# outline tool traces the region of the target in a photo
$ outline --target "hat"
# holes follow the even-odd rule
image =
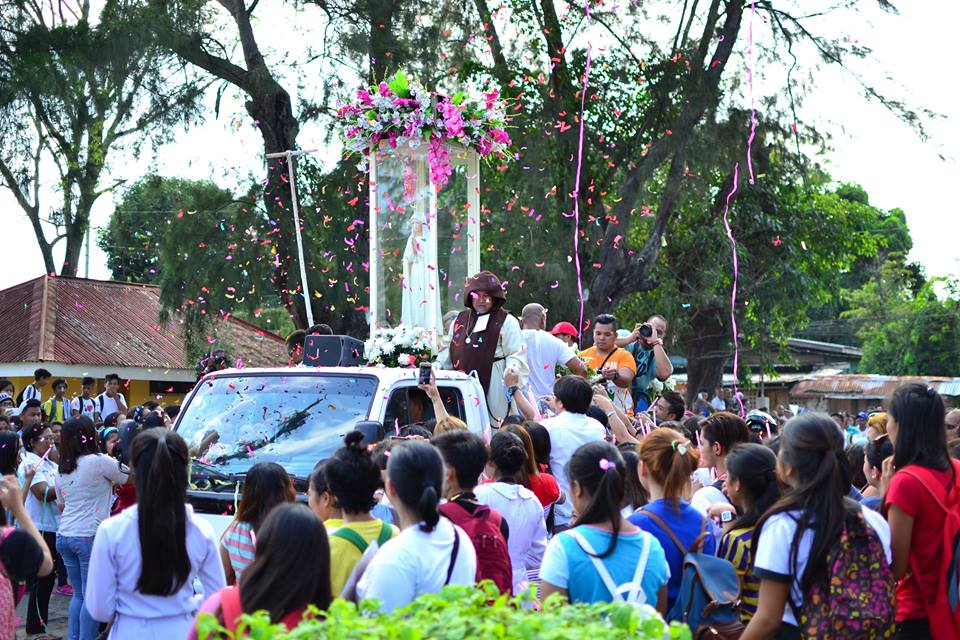
[[[4,402],[10,401],[12,402],[13,401],[13,397],[9,394],[5,392],[0,392],[0,405]]]
[[[866,412],[862,412],[862,411],[858,413],[858,419],[865,420],[868,418],[868,414]]]
[[[564,321],[558,323],[551,329],[550,333],[556,336],[563,335],[568,335],[574,338],[578,338],[579,335],[575,327],[569,322]]]
[[[500,301],[501,306],[506,300],[505,293],[502,285],[498,277],[489,271],[484,270],[471,277],[467,278],[464,293],[464,306],[472,309],[472,293],[482,291],[490,294],[493,299]]]

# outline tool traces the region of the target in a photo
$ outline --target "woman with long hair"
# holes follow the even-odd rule
[[[759,581],[752,576],[753,560],[753,536],[756,525],[764,514],[781,496],[776,473],[777,459],[770,449],[760,444],[748,443],[735,445],[726,458],[727,476],[724,485],[724,491],[731,501],[739,516],[731,517],[725,532],[720,541],[717,555],[729,561],[734,567],[740,579],[741,589],[741,621],[746,624],[756,611],[759,594]]]
[[[537,496],[529,489],[518,483],[518,478],[525,476],[524,469],[527,459],[527,452],[519,435],[501,430],[494,435],[490,442],[488,463],[486,473],[495,481],[476,486],[475,493],[478,502],[489,506],[501,515],[509,527],[508,547],[513,571],[513,594],[520,594],[524,589],[523,584],[528,580],[528,570],[538,570],[546,547],[547,537],[543,508]]]
[[[95,535],[100,524],[109,517],[114,485],[121,485],[127,482],[128,474],[115,459],[101,453],[95,428],[92,421],[85,415],[67,420],[61,433],[59,475],[56,489],[58,502],[63,508],[57,539],[57,550],[63,559],[74,591],[69,608],[67,633],[69,640],[95,640],[99,632],[99,624],[92,618],[84,605],[84,593]]]
[[[240,501],[234,518],[221,537],[220,554],[228,584],[235,584],[245,570],[253,560],[257,531],[267,515],[274,507],[285,502],[293,502],[296,497],[295,488],[286,470],[277,463],[269,462],[261,462],[252,466],[245,476]]]
[[[630,522],[655,536],[663,547],[670,570],[670,578],[667,590],[667,611],[671,610],[678,595],[682,578],[682,561],[687,552],[697,550],[709,554],[715,554],[718,534],[711,522],[687,502],[691,487],[690,477],[698,467],[698,452],[696,446],[680,433],[672,429],[658,428],[645,437],[639,446],[640,465],[639,470],[640,481],[650,497],[649,502],[629,517]]]
[[[593,442],[581,446],[573,455],[568,465],[571,483],[571,497],[577,517],[571,528],[556,535],[549,543],[540,571],[543,598],[559,592],[573,603],[623,601],[647,603],[665,614],[669,571],[663,547],[655,537],[621,517],[621,509],[624,497],[627,468],[617,448],[607,442]]]
[[[110,639],[164,640],[185,636],[191,627],[196,609],[193,582],[199,579],[203,594],[212,594],[226,585],[215,534],[207,522],[194,515],[192,506],[186,504],[189,457],[187,445],[180,435],[167,429],[149,429],[136,436],[129,451],[137,490],[137,504],[104,521],[97,532],[91,557],[85,603],[92,618],[104,623],[112,621]]]
[[[897,581],[897,638],[926,639],[960,638],[960,614],[951,611],[942,580],[947,572],[953,548],[944,544],[944,531],[953,538],[958,532],[946,530],[960,508],[960,462],[951,459],[947,445],[944,404],[938,393],[923,384],[904,384],[896,390],[888,403],[887,431],[894,448],[893,456],[884,460],[882,484],[890,527],[893,556],[893,575]]]
[[[357,592],[361,599],[377,598],[385,614],[406,605],[424,593],[435,593],[448,584],[470,585],[474,583],[477,570],[476,552],[470,538],[446,518],[440,518],[439,501],[443,493],[444,463],[437,449],[424,441],[405,441],[391,449],[387,470],[386,491],[398,515],[401,533],[384,544],[373,558],[359,582]]]
[[[758,521],[752,539],[754,573],[760,581],[757,609],[740,640],[810,637],[807,628],[802,635],[798,624],[804,609],[819,615],[816,606],[834,577],[831,556],[845,549],[839,545],[856,543],[857,559],[864,564],[856,576],[871,579],[871,585],[883,584],[884,588],[869,592],[871,612],[857,610],[857,616],[848,618],[846,632],[834,637],[857,637],[855,627],[869,616],[871,622],[878,622],[871,614],[883,609],[884,599],[892,596],[892,582],[889,565],[889,527],[880,515],[848,498],[850,475],[844,451],[845,435],[831,418],[825,414],[805,413],[792,418],[781,432],[777,469],[779,478],[789,489]],[[838,618],[830,621],[832,628],[845,623]],[[892,627],[892,619],[878,621]],[[839,615],[830,610],[826,615]],[[892,617],[892,601],[889,608]]]
[[[213,613],[230,632],[236,632],[240,615],[263,610],[269,613],[271,622],[283,624],[290,631],[302,621],[309,605],[325,612],[333,598],[330,588],[330,551],[326,529],[322,521],[305,505],[294,503],[281,503],[271,509],[261,524],[256,540],[256,556],[242,574],[236,586],[228,586],[209,597],[200,608],[200,612]],[[195,626],[188,637],[192,640],[196,638]]]

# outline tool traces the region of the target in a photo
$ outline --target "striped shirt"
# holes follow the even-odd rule
[[[741,584],[741,620],[746,625],[757,611],[760,581],[753,576],[752,567],[753,563],[752,540],[754,528],[735,528],[724,534],[720,542],[717,555],[731,562],[740,578]]]
[[[252,524],[233,520],[222,536],[221,543],[227,551],[231,565],[238,581],[242,573],[250,564],[253,560],[255,555],[255,548]]]

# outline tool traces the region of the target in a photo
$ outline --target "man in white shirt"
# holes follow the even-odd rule
[[[95,411],[104,419],[114,413],[120,413],[125,416],[128,410],[125,398],[123,394],[119,392],[120,384],[120,379],[117,374],[112,373],[105,376],[105,391],[95,399]]]
[[[49,371],[43,368],[37,368],[34,373],[34,382],[26,386],[20,394],[19,403],[21,410],[25,407],[27,402],[31,400],[36,400],[42,402],[42,393],[41,389],[49,383],[52,375]]]
[[[716,388],[714,397],[713,397],[710,402],[711,407],[716,411],[726,411],[726,402],[723,398],[723,393],[721,388]]]
[[[585,378],[588,374],[585,365],[565,343],[546,331],[546,323],[547,309],[537,303],[529,303],[522,309],[521,324],[529,373],[529,386],[537,398],[551,395],[556,378],[556,367],[563,364],[573,373]]]
[[[95,380],[91,377],[83,377],[81,384],[82,394],[73,400],[71,406],[71,413],[74,418],[82,415],[87,417],[96,424],[101,421],[101,415],[96,409],[96,399],[92,395]]]
[[[554,386],[555,408],[558,415],[540,422],[550,433],[551,447],[550,462],[551,470],[562,490],[567,495],[571,494],[570,482],[565,467],[577,449],[586,443],[605,440],[605,429],[598,421],[585,415],[591,404],[593,396],[593,391],[589,383],[581,377],[569,375],[558,379]],[[567,528],[572,517],[572,502],[568,500],[555,506],[555,530]]]

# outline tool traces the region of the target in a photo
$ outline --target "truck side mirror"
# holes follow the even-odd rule
[[[364,437],[361,443],[364,447],[382,441],[385,437],[385,431],[381,422],[373,420],[358,421],[355,426],[355,430],[360,431]]]

